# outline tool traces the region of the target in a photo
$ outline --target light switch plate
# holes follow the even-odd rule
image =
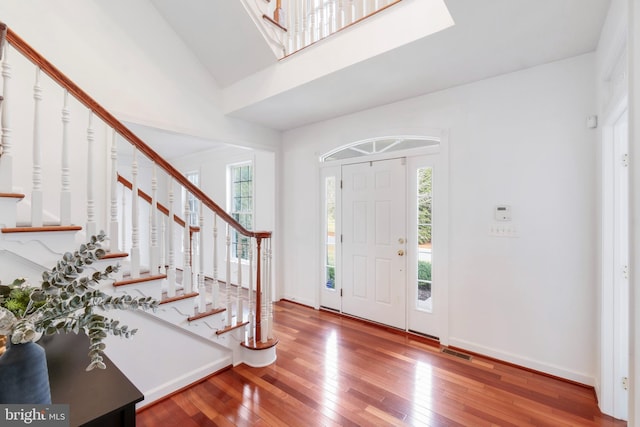
[[[490,227],[489,235],[493,237],[502,237],[515,238],[519,237],[518,232],[514,224],[492,224]]]

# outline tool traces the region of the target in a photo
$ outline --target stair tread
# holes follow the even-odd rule
[[[196,314],[192,316],[187,319],[189,322],[194,321],[199,319],[217,314],[226,311],[226,308],[218,308],[214,309],[211,309],[201,313]]]
[[[237,323],[238,324],[228,326],[222,329],[216,331],[216,335],[220,335],[231,331],[247,325],[249,324],[249,321],[243,321],[245,322]]]
[[[63,226],[58,225],[54,226],[50,226],[30,227],[32,226],[24,227],[9,227],[0,229],[1,233],[13,233],[36,232],[51,232],[74,231],[78,231],[82,230],[82,226]]]
[[[157,275],[144,275],[140,277],[136,278],[124,278],[120,281],[114,282],[113,286],[116,287],[130,285],[147,282],[149,281],[165,279],[167,276],[163,274],[159,274]]]
[[[4,193],[0,192],[0,198],[10,198],[23,199],[25,196],[25,194],[19,193]]]
[[[163,297],[161,301],[160,302],[161,305],[170,303],[186,299],[197,297],[199,294],[196,292],[191,292],[191,293],[173,296],[174,297]]]
[[[106,252],[104,256],[100,259],[110,259],[121,258],[125,258],[129,256],[129,254],[125,252]]]

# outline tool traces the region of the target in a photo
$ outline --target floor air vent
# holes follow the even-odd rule
[[[470,355],[455,351],[448,348],[442,348],[441,352],[450,355],[461,358],[465,360],[471,360],[471,356]]]

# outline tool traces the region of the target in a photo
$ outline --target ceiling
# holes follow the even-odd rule
[[[455,23],[453,27],[345,68],[233,111],[230,115],[280,130],[286,130],[404,99],[589,52],[595,50],[610,2],[604,0],[444,0]],[[238,1],[223,1],[191,0],[187,2],[176,2],[172,0],[152,0],[176,32],[193,50],[214,77],[222,89],[266,67],[278,67],[273,54]],[[228,33],[239,34],[241,29],[244,36],[229,41]],[[400,27],[388,31],[402,31]],[[212,24],[210,17],[218,20]]]

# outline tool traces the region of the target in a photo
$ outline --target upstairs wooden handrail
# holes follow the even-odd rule
[[[121,183],[125,187],[132,191],[133,188],[133,184],[125,178],[120,175],[117,176],[117,181]],[[147,202],[147,203],[152,204],[152,197],[142,190],[138,188],[138,196]],[[157,203],[157,209],[162,213],[167,216],[169,215],[169,209],[160,203]],[[178,215],[174,214],[174,221],[182,227],[184,227],[186,223],[184,219],[180,218]],[[199,227],[190,225],[190,229],[191,233],[197,232],[201,231]]]
[[[89,95],[21,38],[11,29],[11,28],[7,28],[7,35],[6,39],[14,48],[25,56],[51,78],[70,93],[80,102],[130,143],[154,162],[223,220],[241,234],[258,239],[270,238],[272,233],[268,231],[250,231],[246,229],[228,213],[218,205],[200,189],[192,183],[179,171],[144,142]]]
[[[7,25],[4,23],[0,22],[0,59],[2,59],[7,32]]]
[[[276,26],[285,32],[289,31],[288,30],[278,22],[274,19],[265,14],[262,15],[262,16],[264,20],[265,20]]]

